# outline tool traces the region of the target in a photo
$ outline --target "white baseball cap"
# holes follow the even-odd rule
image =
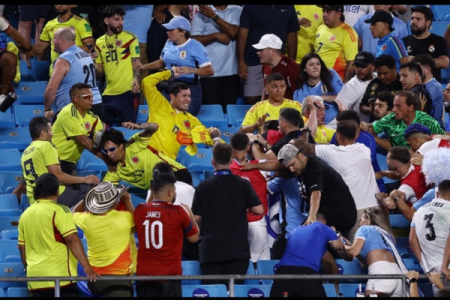
[[[281,50],[283,44],[280,38],[277,36],[273,34],[266,34],[262,36],[258,44],[254,44],[253,47],[259,50],[261,50],[267,48],[271,48]]]

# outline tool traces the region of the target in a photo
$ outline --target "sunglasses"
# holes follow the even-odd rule
[[[93,99],[93,95],[91,94],[84,94],[82,95],[76,95],[71,97],[73,98],[77,98],[75,97],[82,98],[85,100],[91,100]]]
[[[116,149],[116,147],[112,147],[108,149],[102,149],[101,151],[105,154],[107,154],[109,152],[114,152]]]

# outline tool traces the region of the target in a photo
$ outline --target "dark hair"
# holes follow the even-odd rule
[[[339,122],[347,120],[351,120],[355,122],[358,126],[360,125],[361,121],[359,114],[354,110],[346,110],[341,112],[336,116],[336,120]]]
[[[329,70],[324,62],[318,54],[314,52],[309,52],[311,53],[306,54],[301,61],[300,65],[300,69],[296,80],[297,88],[303,89],[304,85],[307,84],[308,75],[306,71],[306,66],[309,60],[316,57],[319,61],[321,66],[320,77],[322,84],[325,88],[327,93],[334,93],[335,91],[331,83],[333,75],[333,73]]]
[[[359,124],[356,124],[354,120],[344,120],[338,122],[336,130],[336,133],[338,133],[344,137],[349,140],[351,140],[355,139],[358,129]]]
[[[249,144],[249,138],[246,133],[241,132],[237,132],[233,134],[230,139],[230,144],[232,148],[238,151],[244,151],[247,147]]]
[[[422,66],[426,66],[430,68],[432,74],[434,74],[436,66],[435,60],[434,59],[431,55],[424,53],[420,54],[419,54],[412,59],[412,63],[413,62],[420,64]]]
[[[419,6],[411,7],[411,14],[415,12],[418,12],[423,14],[426,21],[432,21],[430,22],[430,26],[431,26],[434,16],[434,15],[432,11],[429,7],[421,5],[422,6]]]
[[[274,130],[278,130],[279,122],[278,120],[271,120],[264,122],[262,127],[263,131]]]
[[[399,70],[406,69],[404,68],[409,68],[409,71],[412,73],[418,73],[420,78],[422,79],[422,74],[423,74],[421,66],[416,62],[410,61],[401,65]]]
[[[120,131],[116,129],[110,127],[104,132],[101,138],[100,145],[100,149],[103,149],[104,145],[107,141],[110,141],[117,145],[125,144],[127,141],[124,136],[124,134]]]
[[[83,89],[91,89],[91,85],[83,83],[77,83],[73,85],[72,86],[69,91],[69,95],[72,100],[73,95],[74,96],[74,91],[79,91]]]
[[[169,94],[178,95],[178,93],[182,90],[188,90],[189,88],[189,87],[186,83],[182,82],[174,82],[174,83],[170,85],[169,90]]]
[[[164,162],[160,162],[155,165],[152,172],[153,172],[153,178],[151,182],[151,188],[154,193],[158,193],[161,190],[167,185],[173,185],[175,184],[177,180],[175,176],[171,166],[168,163]]]
[[[419,123],[411,123],[406,129],[404,133],[404,138],[407,139],[412,135],[421,133],[426,135],[431,136],[431,132],[430,131],[426,126]]]
[[[39,138],[40,135],[43,130],[46,131],[48,130],[48,124],[52,121],[43,116],[36,116],[31,119],[29,123],[29,129],[30,135],[33,140]]]
[[[411,156],[410,152],[407,147],[401,146],[396,146],[388,149],[388,151],[390,154],[390,158],[394,160],[396,160],[404,164],[406,164],[411,160]]]
[[[389,109],[391,111],[393,108],[393,103],[394,95],[389,91],[382,91],[378,93],[377,92],[376,99],[380,99],[379,100],[386,103],[388,107],[388,111]]]
[[[268,84],[272,82],[273,81],[285,81],[285,77],[281,74],[277,72],[273,73],[271,73],[271,74],[267,76],[266,80],[266,84]]]
[[[383,54],[377,57],[376,58],[374,64],[376,69],[377,69],[382,66],[385,66],[390,69],[396,69],[396,61],[394,57],[392,55],[388,54]]]
[[[38,177],[35,182],[34,192],[34,196],[35,200],[48,198],[50,196],[54,196],[58,195],[59,188],[60,184],[56,176],[51,173],[44,173],[44,174]]]
[[[439,183],[438,188],[438,192],[441,193],[446,193],[446,194],[450,192],[450,180],[446,179],[447,180],[443,180]]]
[[[450,297],[450,288],[445,288],[441,289],[436,293],[436,297]]]
[[[232,155],[232,150],[230,145],[228,144],[222,143],[218,143],[214,145],[212,150],[214,159],[217,163],[222,165],[226,165],[230,164]]]
[[[286,121],[293,126],[300,128],[304,128],[304,122],[302,117],[299,111],[293,108],[285,107],[287,108],[282,108],[279,113],[279,118],[281,118]]]
[[[401,96],[406,98],[406,101],[405,101],[408,106],[413,105],[415,110],[420,110],[420,102],[417,94],[414,93],[410,91],[404,90],[400,90],[395,93],[395,96]]]
[[[107,30],[107,26],[104,21],[105,18],[110,18],[117,14],[117,15],[124,16],[125,16],[126,12],[120,5],[110,5],[105,7],[102,13],[102,16],[101,25],[106,32]]]

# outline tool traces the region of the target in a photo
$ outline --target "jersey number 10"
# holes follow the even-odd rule
[[[155,221],[151,222],[151,226],[149,220],[146,220],[142,223],[145,227],[144,233],[145,235],[145,247],[146,249],[150,249],[150,245],[156,249],[160,249],[163,245],[163,225],[161,221]],[[156,239],[156,233],[158,239]]]

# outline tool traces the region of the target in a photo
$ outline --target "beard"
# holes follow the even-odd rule
[[[416,27],[411,27],[411,33],[414,35],[418,36],[422,34],[427,30]],[[416,29],[413,29],[414,28]]]
[[[169,203],[174,204],[175,200],[176,200],[176,196],[174,196],[171,201],[171,202]]]
[[[57,9],[56,12],[59,16],[67,14],[69,11],[69,9],[67,8],[65,9]]]
[[[122,32],[123,28],[117,29],[117,28],[110,25],[108,25],[108,28],[115,34],[120,34],[118,33]]]

